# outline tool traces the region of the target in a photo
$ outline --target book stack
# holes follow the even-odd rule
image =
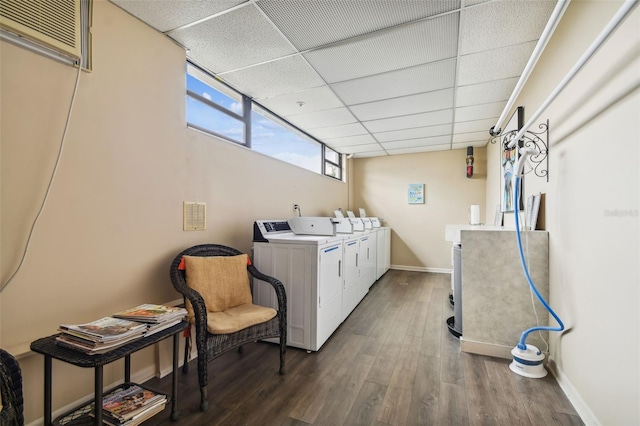
[[[185,308],[151,304],[144,304],[115,314],[114,313],[113,317],[147,324],[145,337],[175,325],[182,321],[188,313]]]
[[[110,317],[106,317],[89,323],[83,324],[61,324],[58,330],[62,333],[56,337],[56,343],[62,346],[80,351],[90,355],[106,353],[130,342],[141,338],[145,335],[147,328],[146,324],[138,322]]]
[[[142,387],[135,384],[125,384],[118,387],[103,397],[103,422],[113,426],[134,426],[143,422],[164,409],[167,402],[167,396]]]

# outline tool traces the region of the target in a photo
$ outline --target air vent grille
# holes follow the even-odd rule
[[[183,202],[183,230],[206,230],[206,203],[190,202]]]
[[[0,5],[0,22],[3,28],[15,31],[28,38],[45,44],[76,57],[80,57],[80,0],[1,0]]]

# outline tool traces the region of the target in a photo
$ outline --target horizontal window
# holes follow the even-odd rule
[[[319,141],[303,132],[268,110],[253,102],[247,97],[231,88],[211,75],[192,64],[188,63],[186,77],[186,105],[187,125],[242,145],[261,153],[320,174],[342,180],[342,156]]]
[[[252,128],[251,146],[254,150],[270,156],[304,168],[321,174],[321,156],[322,148],[321,144],[304,136],[280,120],[274,115],[254,104],[253,108],[251,130]]]

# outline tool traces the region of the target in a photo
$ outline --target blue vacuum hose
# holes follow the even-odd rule
[[[541,295],[535,286],[531,278],[526,262],[523,251],[520,230],[519,212],[518,210],[520,193],[519,192],[521,177],[516,175],[515,182],[515,220],[516,234],[520,259],[525,277],[530,287],[537,297],[540,302],[559,324],[559,327],[539,326],[530,328],[523,332],[517,347],[522,350],[526,350],[526,340],[529,334],[529,333],[540,330],[557,331],[563,331],[565,328],[563,323],[559,317],[551,308]]]

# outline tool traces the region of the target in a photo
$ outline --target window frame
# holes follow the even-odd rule
[[[344,174],[343,163],[343,155],[288,121],[268,108],[240,92],[191,61],[187,59],[185,73],[185,90],[187,99],[191,98],[227,115],[232,118],[241,122],[244,126],[244,142],[239,141],[207,128],[189,122],[187,114],[185,117],[187,126],[248,148],[255,151],[252,147],[252,120],[253,106],[273,116],[276,124],[291,128],[291,131],[320,145],[320,175],[341,181]],[[186,85],[187,76],[191,75],[197,79],[195,75],[189,73],[189,67],[193,67],[198,72],[209,78],[217,85],[224,87],[223,91],[205,81],[198,79],[213,89],[227,96],[229,91],[238,96],[242,103],[242,114],[237,113],[188,89]],[[325,173],[327,163],[338,168],[340,177],[336,177]],[[338,164],[326,158],[327,148],[338,155]],[[310,169],[286,162],[302,169],[317,173]],[[272,158],[279,158],[259,152]],[[267,119],[272,119],[266,116]]]

